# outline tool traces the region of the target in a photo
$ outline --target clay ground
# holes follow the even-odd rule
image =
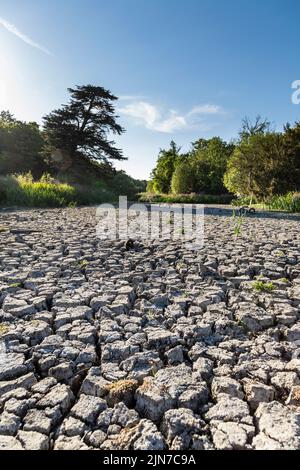
[[[102,242],[95,235],[96,218],[94,208],[32,210],[0,213],[0,402],[0,448],[5,449],[277,449],[300,449],[300,282],[299,221],[269,216],[244,218],[239,235],[234,234],[235,222],[228,211],[212,211],[205,218],[205,243],[202,249],[192,253],[181,241],[136,242],[127,251],[123,241]]]

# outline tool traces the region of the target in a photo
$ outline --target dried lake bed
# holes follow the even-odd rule
[[[144,450],[275,449],[300,449],[300,281],[299,218],[262,213],[242,219],[238,234],[230,208],[214,208],[206,209],[203,248],[193,252],[180,240],[136,240],[128,247],[124,241],[101,241],[96,236],[96,208],[87,208],[11,211],[0,212],[0,422],[0,449],[69,449]]]

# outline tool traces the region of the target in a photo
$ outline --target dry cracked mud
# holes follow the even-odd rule
[[[181,241],[135,242],[128,251],[122,241],[99,241],[95,234],[95,208],[69,208],[65,209],[0,212],[0,219],[0,442],[0,449],[144,449],[148,450],[257,449],[300,449],[300,284],[299,221],[265,216],[245,218],[240,235],[235,237],[232,217],[217,211],[205,216],[205,242],[203,248],[193,253]]]

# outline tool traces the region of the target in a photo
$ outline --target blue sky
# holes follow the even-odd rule
[[[126,133],[117,140],[129,160],[117,166],[135,177],[147,178],[155,163],[159,148],[167,146],[173,138],[185,151],[196,138],[219,135],[225,139],[235,138],[244,114],[254,118],[258,114],[267,116],[280,130],[285,122],[300,119],[300,105],[293,105],[291,99],[291,83],[300,78],[299,46],[300,42],[300,1],[291,0],[60,0],[0,0],[0,108],[9,109],[20,119],[41,121],[42,116],[67,100],[66,88],[78,84],[98,84],[107,88],[121,98],[118,104],[118,112]]]

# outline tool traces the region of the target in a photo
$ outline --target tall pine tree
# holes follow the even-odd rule
[[[78,86],[74,89],[70,88],[68,90],[71,96],[70,102],[59,109],[55,110],[43,118],[44,123],[43,127],[46,141],[46,153],[49,155],[58,150],[67,154],[73,160],[81,156],[96,161],[125,160],[120,149],[116,148],[114,141],[109,140],[108,134],[121,134],[125,131],[117,122],[117,118],[113,102],[117,100],[116,96],[112,95],[110,91],[98,86],[87,85],[85,86]]]

